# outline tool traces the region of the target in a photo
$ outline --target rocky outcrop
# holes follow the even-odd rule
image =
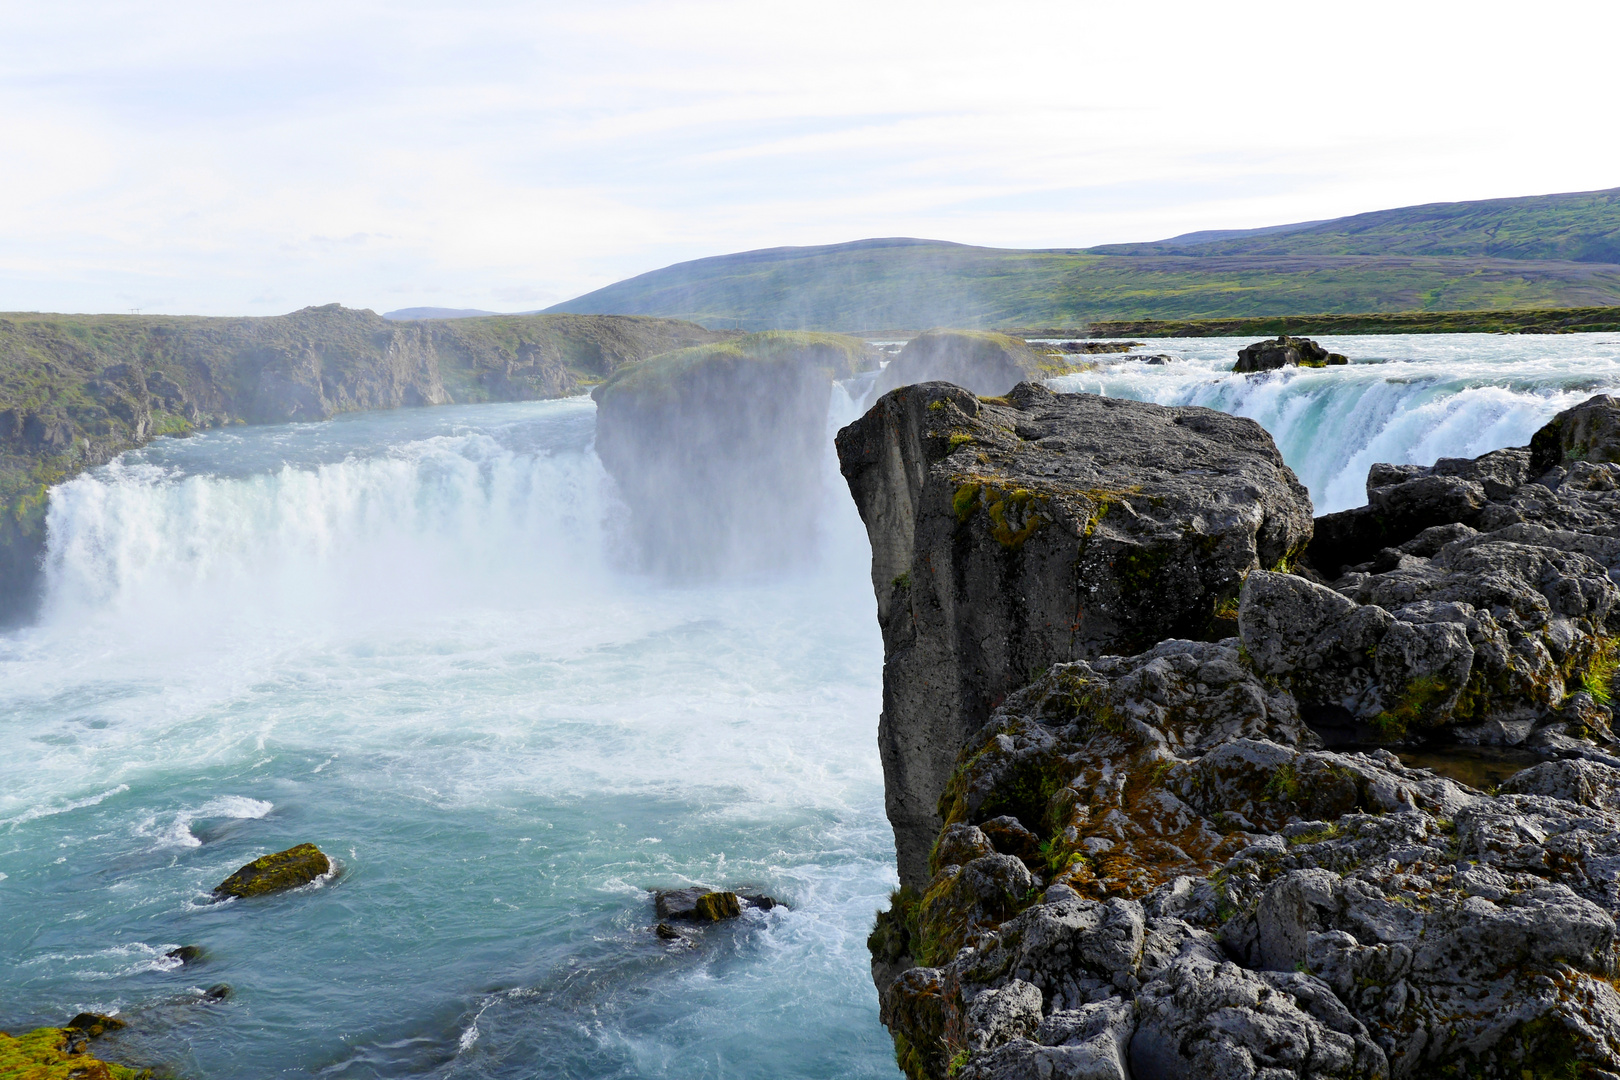
[[[27,618],[36,604],[48,488],[159,435],[179,435],[232,423],[319,420],[350,411],[460,402],[528,400],[576,394],[625,365],[661,352],[731,336],[671,320],[606,316],[553,315],[399,323],[333,304],[276,317],[221,319],[157,317],[14,315],[0,318],[0,626]]]
[[[959,330],[931,330],[912,339],[878,377],[876,392],[881,394],[902,386],[935,381],[951,382],[976,394],[1004,395],[1020,382],[1036,380],[1066,371],[1067,365],[1053,362],[1020,339],[992,332]]]
[[[1056,664],[1007,698],[963,745],[944,792],[925,885],[902,888],[872,934],[873,972],[901,1064],[912,1077],[1051,1078],[1598,1077],[1620,1075],[1620,757],[1609,730],[1617,597],[1605,546],[1620,466],[1591,459],[1618,407],[1598,400],[1552,424],[1559,460],[1527,484],[1529,448],[1429,470],[1374,468],[1370,488],[1432,482],[1384,503],[1427,515],[1411,542],[1348,568],[1328,585],[1278,570],[1251,570],[1241,590],[1237,635],[1221,641],[1165,640],[1134,654]],[[1493,741],[1531,748],[1544,759],[1488,792],[1406,762],[1393,751],[1423,738],[1434,761],[1450,746]],[[1477,486],[1478,499],[1455,499],[1451,478]]]
[[[1249,373],[1278,369],[1289,366],[1320,367],[1348,364],[1348,359],[1344,355],[1331,352],[1310,339],[1281,335],[1277,339],[1253,343],[1240,350],[1234,372]]]
[[[331,861],[314,844],[303,843],[283,851],[262,856],[238,869],[212,891],[219,898],[247,898],[290,889],[311,883],[333,871]]]
[[[717,344],[673,352],[624,368],[592,392],[598,404],[596,449],[630,509],[634,546],[643,563],[654,571],[680,577],[706,577],[722,572],[791,565],[811,555],[824,494],[823,467],[832,381],[855,373],[874,361],[860,340],[829,334],[767,332]]]
[[[874,586],[885,644],[884,704],[880,730],[888,815],[895,829],[901,880],[916,889],[928,880],[927,856],[941,822],[936,806],[965,738],[982,724],[996,703],[1038,671],[1064,661],[1138,650],[1167,637],[1220,637],[1230,633],[1238,589],[1249,570],[1287,563],[1310,538],[1310,501],[1264,431],[1254,422],[1199,408],[1174,408],[1088,395],[1061,395],[1025,382],[1003,398],[981,399],[954,385],[927,383],[892,392],[836,437],[840,463],[872,542]]]

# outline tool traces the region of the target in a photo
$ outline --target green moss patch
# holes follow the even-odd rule
[[[150,1080],[153,1072],[103,1061],[91,1055],[87,1049],[90,1033],[75,1027],[37,1029],[16,1037],[0,1032],[0,1076],[10,1080]]]
[[[313,844],[305,843],[279,852],[263,856],[241,867],[213,890],[216,896],[245,898],[293,888],[310,883],[331,870],[330,859]]]

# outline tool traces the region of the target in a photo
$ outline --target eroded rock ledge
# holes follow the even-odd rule
[[[979,398],[949,383],[925,383],[893,391],[836,437],[840,463],[872,542],[874,586],[885,645],[884,705],[880,731],[888,816],[895,829],[901,880],[915,889],[926,884],[928,852],[942,823],[935,806],[964,741],[1004,696],[1056,662],[1138,650],[1167,637],[1223,637],[1235,630],[1235,601],[1245,572],[1290,561],[1311,536],[1310,500],[1263,429],[1254,422],[1201,408],[1172,408],[1090,395],[1064,395],[1024,382],[1003,398]]]
[[[1374,547],[1325,582],[1256,568],[1244,576],[1236,634],[1214,642],[1182,636],[1051,665],[1006,697],[962,744],[943,789],[923,887],[902,887],[872,933],[873,972],[901,1065],[912,1078],[1145,1080],[1430,1077],[1620,1077],[1620,949],[1620,770],[1608,707],[1620,620],[1608,554],[1620,529],[1620,470],[1604,431],[1620,432],[1620,402],[1597,401],[1560,416],[1531,449],[1499,452],[1472,466],[1495,471],[1503,454],[1525,465],[1465,511],[1472,523],[1431,520],[1396,549]],[[1544,759],[1487,791],[1401,760],[1415,745],[1495,744],[1532,749]],[[1400,483],[1468,473],[1463,464],[1411,472]],[[1387,488],[1389,467],[1377,467],[1368,483]],[[1007,447],[1027,463],[1039,451]]]

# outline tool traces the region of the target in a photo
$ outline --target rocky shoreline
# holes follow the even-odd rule
[[[1019,386],[998,402],[935,383],[895,391],[838,436],[841,462],[874,544],[873,574],[887,653],[881,743],[903,884],[872,934],[873,972],[900,1063],[911,1078],[1290,1078],[1619,1076],[1620,762],[1610,731],[1620,549],[1620,401],[1600,397],[1561,415],[1528,447],[1423,468],[1374,467],[1368,508],[1311,522],[1308,500],[1259,427],[1199,409],[1168,409]],[[1488,791],[1402,760],[1421,747],[1430,761],[1483,744],[1543,759]]]

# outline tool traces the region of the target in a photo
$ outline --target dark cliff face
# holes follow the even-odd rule
[[[159,435],[180,435],[233,423],[320,420],[344,412],[460,402],[525,400],[566,396],[611,376],[619,367],[661,352],[730,336],[671,320],[606,316],[534,316],[392,323],[371,313],[329,305],[269,318],[14,315],[0,318],[0,625],[28,618],[37,601],[48,488]]]
[[[884,709],[880,729],[888,814],[895,829],[901,881],[915,888],[927,881],[927,855],[940,826],[938,801],[964,741],[1004,696],[1053,663],[1138,650],[1164,638],[1225,636],[1245,572],[1288,562],[1311,537],[1311,502],[1263,429],[1253,422],[1199,408],[1172,408],[1089,395],[1062,395],[1025,383],[1003,399],[982,400],[951,384],[929,383],[893,391],[836,437],[841,466],[872,541],[874,586],[885,643]]]
[[[824,494],[822,477],[832,380],[850,375],[870,359],[862,342],[833,335],[773,332],[667,354],[625,369],[592,392],[598,403],[596,449],[630,509],[632,538],[639,560],[652,571],[678,577],[697,577],[793,565],[811,555]]]

